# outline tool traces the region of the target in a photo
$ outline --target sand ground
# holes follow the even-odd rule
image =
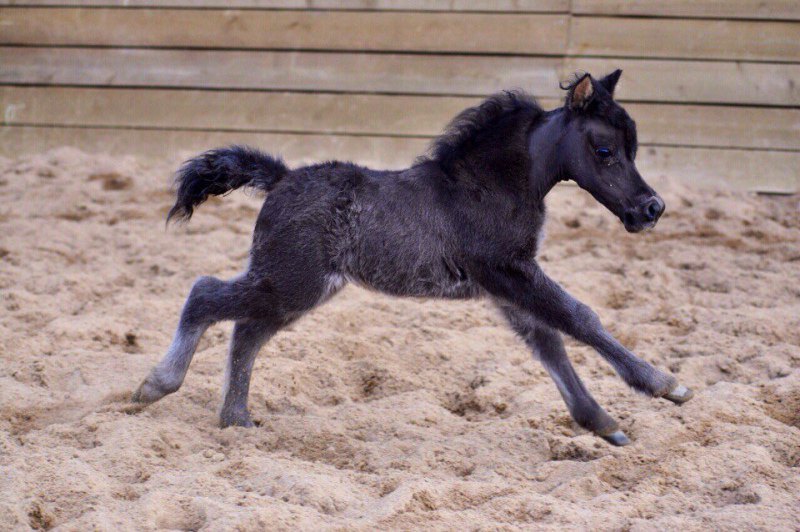
[[[254,373],[250,406],[260,428],[219,430],[216,417],[230,324],[216,325],[205,335],[182,390],[139,413],[130,409],[126,399],[168,345],[191,281],[203,274],[231,277],[244,265],[259,199],[238,193],[202,206],[190,225],[165,231],[163,220],[171,201],[168,165],[89,156],[63,148],[35,157],[0,162],[0,529],[128,530],[141,529],[425,529],[796,530],[800,528],[800,199],[694,190],[662,178],[654,182],[667,200],[668,212],[654,232],[629,236],[612,216],[576,187],[559,187],[549,202],[551,216],[540,262],[569,291],[595,308],[609,328],[637,354],[675,373],[697,396],[683,407],[631,393],[594,352],[569,340],[568,352],[593,393],[635,441],[629,448],[613,448],[573,425],[552,382],[487,301],[452,302],[393,299],[352,287],[282,333],[263,349]]]

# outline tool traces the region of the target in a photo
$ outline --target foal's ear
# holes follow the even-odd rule
[[[618,69],[599,80],[600,85],[612,96],[614,92],[615,87],[620,78],[622,73],[622,69]]]
[[[585,109],[594,97],[594,89],[592,79],[589,74],[584,74],[582,78],[576,81],[568,94],[566,104],[570,109],[575,110]]]

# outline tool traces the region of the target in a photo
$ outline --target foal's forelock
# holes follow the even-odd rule
[[[623,131],[625,140],[625,150],[626,154],[631,161],[635,159],[638,148],[638,136],[635,122],[622,107],[614,102],[612,102],[608,109],[599,115],[602,119],[606,120],[609,125],[615,129]]]

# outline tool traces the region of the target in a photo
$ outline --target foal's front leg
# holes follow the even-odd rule
[[[654,397],[663,397],[679,404],[689,400],[693,393],[683,385],[679,385],[675,377],[656,368],[627,350],[602,325],[598,317],[589,307],[573,298],[543,272],[534,261],[516,263],[502,267],[487,267],[479,269],[478,273],[481,284],[489,293],[530,313],[538,320],[551,327],[559,330],[594,348],[611,364],[626,383],[638,391]]]
[[[539,322],[529,313],[510,305],[499,304],[512,327],[523,339],[542,363],[554,381],[566,404],[574,420],[583,428],[593,432],[614,445],[626,445],[631,442],[618,427],[617,422],[601,408],[585,387],[569,360],[560,334],[555,330]]]

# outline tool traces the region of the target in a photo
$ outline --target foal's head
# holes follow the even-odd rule
[[[653,189],[646,184],[637,170],[634,161],[637,149],[636,125],[623,108],[613,100],[614,89],[622,70],[617,70],[598,81],[586,73],[565,87],[568,92],[563,112],[565,128],[558,143],[557,151],[562,177],[573,180],[582,188],[586,190],[620,219],[629,232],[636,232],[653,227],[665,209],[664,202]]]

